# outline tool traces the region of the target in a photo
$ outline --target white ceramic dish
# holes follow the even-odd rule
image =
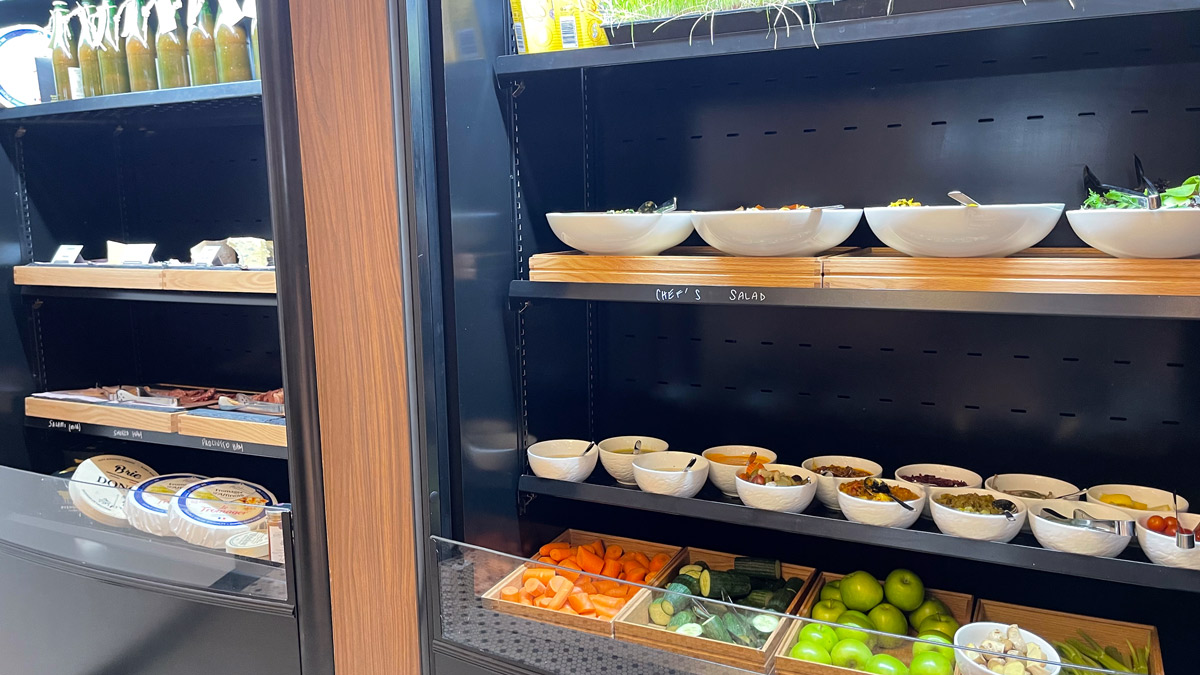
[[[628,485],[636,485],[633,470],[634,454],[619,454],[611,450],[632,448],[637,441],[642,441],[641,452],[645,453],[665,451],[669,449],[668,443],[660,439],[644,436],[620,436],[606,439],[598,443],[601,464],[608,473],[621,484]]]
[[[1173,537],[1153,532],[1146,527],[1147,520],[1154,515],[1166,516],[1163,514],[1147,514],[1138,518],[1136,528],[1138,542],[1143,551],[1152,562],[1166,566],[1200,570],[1200,545],[1192,549],[1182,549],[1177,546]],[[1200,526],[1200,514],[1181,513],[1178,518],[1181,525],[1189,529],[1194,529]]]
[[[938,495],[988,494],[997,499],[1006,499],[1012,501],[1016,508],[1011,521],[1003,515],[989,515],[972,513],[956,510],[938,503],[932,498],[928,501],[934,522],[943,533],[963,538],[987,541],[1006,542],[1011,541],[1021,530],[1026,521],[1028,510],[1024,504],[1008,495],[995,491],[969,487],[967,488],[938,488]]]
[[[908,504],[914,507],[911,511],[906,509],[900,504],[892,500],[878,501],[863,499],[847,495],[839,489],[837,494],[840,509],[849,521],[884,527],[901,528],[908,528],[918,520],[926,502],[926,494],[922,487],[892,479],[878,479],[892,487],[904,487],[919,495],[917,499],[907,501]]]
[[[1157,513],[1164,516],[1173,515],[1175,511],[1172,492],[1155,488],[1132,485],[1116,484],[1106,484],[1090,487],[1085,495],[1086,501],[1111,506],[1124,512],[1128,519],[1136,519],[1143,515]],[[1164,505],[1172,507],[1165,511],[1142,510],[1113,504],[1107,504],[1101,501],[1101,497],[1107,494],[1124,494],[1128,496],[1134,501],[1144,503],[1149,507]],[[1187,512],[1190,508],[1187,500],[1180,495],[1178,505],[1179,512]]]
[[[544,441],[533,444],[526,450],[531,469],[538,477],[575,482],[581,482],[587,478],[595,468],[599,453],[596,447],[584,454],[591,442],[580,440],[561,439]]]
[[[710,462],[697,454],[675,451],[664,451],[640,455],[634,460],[633,465],[636,483],[643,491],[680,497],[694,497],[704,485],[708,477]],[[682,471],[694,457],[696,462],[690,471]]]
[[[982,486],[983,478],[977,473],[961,468],[948,465],[927,463],[906,465],[896,470],[894,475],[896,479],[906,483],[913,483],[902,476],[923,475],[931,475],[947,479],[958,480],[967,484],[963,487],[977,488]],[[914,483],[924,488],[928,497],[926,508],[921,517],[932,518],[929,504],[944,488],[918,483]]]
[[[869,226],[884,244],[898,251],[914,257],[1004,257],[1033,246],[1046,237],[1056,224],[1065,204],[1015,204],[1011,205],[892,207],[874,207],[864,209]]]
[[[862,216],[862,209],[799,209],[789,210],[767,209],[748,209],[733,211],[696,212],[692,214],[692,222],[697,232],[709,245],[728,254],[740,256],[773,256],[780,257],[811,256],[841,245],[856,228]]]
[[[978,622],[962,625],[953,637],[954,646],[965,647],[970,644],[980,645],[994,630],[999,630],[1003,633],[1007,632],[1008,625],[994,622]],[[994,675],[996,674],[971,660],[966,651],[955,649],[955,661],[962,675]],[[1020,627],[1021,636],[1027,643],[1032,642],[1038,645],[1045,655],[1044,661],[1053,662],[1062,662],[1056,650],[1044,639]],[[1047,675],[1058,675],[1062,667],[1056,663],[1044,665]]]
[[[1073,230],[1085,243],[1110,255],[1123,258],[1182,258],[1200,255],[1200,209],[1192,208],[1171,209],[1088,209],[1068,211],[1066,215]]]
[[[738,445],[727,445],[708,448],[701,455],[710,461],[709,479],[721,492],[728,496],[737,497],[736,475],[745,469],[746,464],[738,465],[724,464],[710,459],[710,454],[722,454],[746,457],[748,462],[749,454],[757,452],[759,459],[764,459],[768,462],[773,462],[777,459],[777,455],[769,449],[754,446]]]
[[[663,214],[547,213],[547,220],[555,235],[566,245],[588,254],[639,256],[657,255],[667,249],[680,244],[693,232],[691,212],[672,212]]]
[[[987,489],[1002,492],[1009,490],[1031,490],[1045,494],[1062,495],[1078,492],[1079,488],[1065,481],[1043,476],[1027,474],[1001,474],[992,476],[985,480],[983,487]],[[1009,495],[1010,500],[1022,502],[1030,512],[1035,513],[1039,511],[1045,500],[1018,497]],[[1028,519],[1021,530],[1027,532],[1032,531]],[[1075,496],[1068,499],[1078,501],[1081,497]]]
[[[801,466],[806,469],[815,473],[814,468],[822,466],[847,466],[873,472],[870,477],[880,477],[882,473],[882,466],[875,462],[856,457],[835,455],[812,457],[804,461]],[[835,510],[840,510],[838,491],[838,485],[843,482],[858,479],[856,478],[840,478],[823,476],[818,474],[817,497],[825,507]]]
[[[735,478],[737,495],[745,505],[761,509],[791,513],[799,513],[805,510],[815,497],[819,477],[802,467],[782,464],[766,464],[765,469],[782,471],[790,475],[799,475],[810,480],[806,485],[786,486],[778,486],[758,485],[740,478]]]
[[[1028,517],[1034,536],[1044,548],[1072,553],[1101,557],[1114,557],[1123,551],[1132,541],[1132,537],[1068,525],[1042,517],[1040,507],[1037,513],[1031,512]],[[1041,503],[1041,508],[1050,508],[1067,517],[1074,517],[1075,509],[1081,509],[1094,519],[1128,520],[1129,516],[1120,509],[1106,504],[1084,503],[1067,500],[1049,500]]]

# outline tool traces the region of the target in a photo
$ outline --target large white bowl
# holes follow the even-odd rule
[[[708,477],[710,462],[702,457],[691,453],[675,451],[664,451],[640,455],[635,458],[633,465],[636,483],[643,491],[680,497],[693,497],[700,491]],[[690,471],[681,471],[694,458],[698,459]]]
[[[671,212],[661,214],[547,213],[547,219],[552,230],[563,243],[573,248],[592,255],[616,255],[637,256],[656,255],[683,242],[693,231],[691,212]]]
[[[814,468],[821,466],[847,466],[871,471],[871,477],[880,477],[882,473],[882,466],[875,462],[856,457],[834,455],[812,457],[804,461],[801,466],[806,469],[815,473]],[[857,478],[843,478],[829,477],[818,474],[817,496],[823,505],[834,510],[840,510],[838,486],[843,482],[859,479]]]
[[[933,497],[928,500],[934,522],[943,533],[963,538],[987,541],[1006,542],[1010,541],[1019,533],[1027,518],[1028,510],[1021,502],[1004,493],[978,488],[938,488],[938,495],[989,494],[996,499],[1006,499],[1012,501],[1016,508],[1011,521],[1003,515],[988,515],[964,512],[939,504]]]
[[[561,439],[544,441],[529,446],[527,453],[531,469],[538,477],[575,482],[582,482],[593,472],[600,452],[595,448],[583,454],[590,444],[590,441]]]
[[[765,469],[782,471],[790,475],[799,475],[810,480],[806,485],[786,486],[771,486],[754,484],[739,477],[735,478],[738,497],[748,506],[768,510],[792,513],[800,513],[807,508],[815,496],[819,477],[802,467],[783,464],[766,464]]]
[[[723,493],[728,496],[737,497],[736,475],[745,470],[746,464],[737,465],[725,464],[710,459],[710,454],[721,454],[745,456],[748,460],[750,454],[756,452],[758,456],[768,462],[773,462],[777,459],[777,455],[769,449],[754,446],[738,445],[727,445],[708,448],[701,455],[710,461],[709,475],[709,480]]]
[[[1196,570],[1200,570],[1200,545],[1192,549],[1182,549],[1177,546],[1174,537],[1153,532],[1146,527],[1147,521],[1154,515],[1166,516],[1171,514],[1147,514],[1138,518],[1136,528],[1139,545],[1152,562],[1162,565]],[[1177,518],[1183,527],[1194,530],[1200,525],[1200,514],[1182,513]]]
[[[989,622],[977,622],[961,626],[953,637],[954,646],[965,647],[970,644],[979,645],[994,630],[998,629],[1003,633],[1007,633],[1008,624]],[[955,649],[955,661],[962,675],[996,675],[985,667],[978,664],[971,660],[966,650]],[[1027,642],[1034,642],[1046,654],[1043,660],[1051,662],[1061,662],[1061,657],[1049,642],[1023,628],[1019,628],[1022,638]],[[1061,670],[1061,665],[1044,665],[1048,675],[1058,675]],[[984,654],[985,659],[989,656]]]
[[[736,211],[697,212],[692,214],[692,222],[698,234],[711,246],[726,253],[739,256],[811,256],[837,246],[844,242],[855,229],[862,216],[862,209],[818,209],[768,210],[748,209]]]
[[[1180,258],[1200,255],[1200,209],[1192,208],[1171,209],[1089,209],[1068,211],[1066,215],[1073,230],[1085,243],[1110,255],[1125,258]]]
[[[917,499],[906,501],[915,508],[911,511],[892,500],[882,501],[868,500],[850,496],[838,490],[837,495],[841,511],[849,521],[884,527],[908,528],[918,520],[923,510],[927,498],[924,490],[921,486],[890,479],[878,479],[892,487],[904,487],[919,495]]]
[[[985,480],[983,487],[987,489],[1003,492],[1007,489],[1021,489],[1037,491],[1044,494],[1049,492],[1055,495],[1064,495],[1080,491],[1078,487],[1065,481],[1044,476],[1014,473],[994,475]],[[1025,498],[1008,495],[1011,500],[1022,502],[1032,514],[1039,511],[1047,500]],[[1021,530],[1027,532],[1032,531],[1028,519]],[[1079,501],[1080,497],[1075,496],[1068,499]]]
[[[1085,495],[1086,501],[1114,507],[1124,512],[1128,519],[1136,519],[1143,515],[1157,513],[1164,516],[1174,514],[1174,505],[1173,494],[1169,491],[1153,488],[1133,485],[1115,484],[1106,484],[1090,487]],[[1147,504],[1147,506],[1166,505],[1173,507],[1168,511],[1158,511],[1142,510],[1105,503],[1101,501],[1101,496],[1107,494],[1125,494],[1135,501]],[[1180,495],[1178,502],[1178,511],[1183,512],[1189,511],[1189,502]]]
[[[1028,515],[1034,536],[1044,548],[1072,553],[1102,557],[1114,557],[1123,551],[1131,542],[1131,536],[1099,531],[1069,525],[1042,517],[1041,509]],[[1128,520],[1129,516],[1120,509],[1109,505],[1097,503],[1081,503],[1069,500],[1051,500],[1042,502],[1042,508],[1049,508],[1069,518],[1074,517],[1075,509],[1083,509],[1092,519],[1113,520]]]
[[[887,246],[914,257],[1004,257],[1034,246],[1048,235],[1058,221],[1065,205],[1061,204],[1032,204],[965,206],[875,207],[864,209],[868,224],[877,237]]]
[[[965,487],[977,488],[982,485],[983,479],[979,474],[969,470],[948,465],[927,463],[906,465],[896,470],[894,475],[896,479],[906,483],[914,483],[904,479],[903,476],[920,475],[931,475],[943,478],[957,480],[966,483]],[[928,504],[945,488],[914,482],[926,491],[928,498],[922,517],[927,518],[933,518]]]
[[[669,446],[667,442],[656,438],[645,436],[620,436],[606,439],[598,444],[599,449],[600,461],[606,471],[621,484],[628,485],[636,484],[633,471],[634,454],[621,454],[611,451],[617,449],[632,448],[637,441],[642,441],[641,452],[648,453],[668,450]]]

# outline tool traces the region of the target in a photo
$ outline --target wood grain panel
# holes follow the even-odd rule
[[[293,0],[289,3],[296,103],[308,247],[314,341],[336,673],[348,675],[389,675],[420,672],[414,520],[400,235],[388,5],[384,0],[332,3],[325,0]]]
[[[177,432],[182,435],[213,438],[234,441],[283,447],[287,446],[287,433],[285,425],[261,423],[192,415],[181,415],[177,422]]]
[[[79,267],[41,266],[29,265],[13,267],[14,283],[18,285],[26,285],[150,290],[160,290],[162,286],[162,268]]]
[[[187,269],[166,269],[163,273],[163,289],[171,291],[193,291],[272,294],[276,292],[276,273],[268,270],[209,270]]]
[[[28,397],[25,401],[25,414],[32,417],[143,430],[168,433],[176,432],[176,420],[183,412],[159,412],[148,410],[123,408],[106,405]]]

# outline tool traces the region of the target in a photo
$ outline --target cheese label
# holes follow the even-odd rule
[[[255,484],[226,478],[216,478],[193,483],[179,493],[177,507],[182,515],[192,521],[212,527],[231,527],[248,525],[266,517],[266,513],[262,506],[274,505],[276,501],[273,495],[264,488]]]
[[[130,502],[135,506],[154,513],[164,515],[168,513],[170,502],[179,491],[188,485],[205,478],[197,475],[181,473],[153,477],[136,485],[130,493]]]
[[[97,521],[114,526],[126,525],[125,503],[129,489],[149,478],[157,476],[156,472],[145,464],[129,458],[115,455],[100,455],[85,460],[75,471],[69,484],[69,493],[76,506],[87,515]]]

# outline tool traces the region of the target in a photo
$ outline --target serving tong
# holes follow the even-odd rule
[[[1140,191],[1102,183],[1085,164],[1084,171],[1084,183],[1085,189],[1101,194],[1113,191],[1133,197],[1142,208],[1153,210],[1161,208],[1161,196],[1156,186],[1145,175],[1143,167],[1139,157],[1135,153],[1134,160],[1134,167]]]
[[[1135,532],[1135,520],[1120,520],[1094,519],[1085,510],[1075,508],[1072,519],[1065,516],[1051,508],[1043,507],[1040,515],[1049,520],[1062,523],[1071,526],[1123,536],[1132,536]]]
[[[180,402],[178,398],[174,397],[144,395],[144,388],[138,387],[132,392],[123,387],[118,389],[110,396],[110,400],[121,403],[131,403],[164,407],[180,407]]]
[[[250,396],[243,394],[238,394],[234,397],[220,396],[218,400],[218,409],[224,411],[249,413],[276,416],[284,416],[284,405],[253,400]]]

